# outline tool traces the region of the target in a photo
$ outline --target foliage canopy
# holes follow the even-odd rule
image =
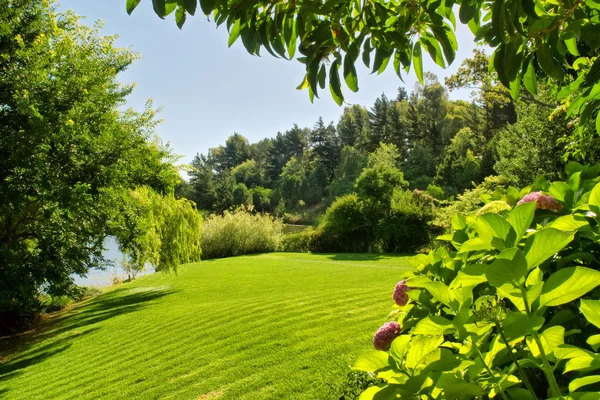
[[[274,56],[291,59],[299,52],[298,60],[306,66],[306,75],[298,88],[307,89],[311,100],[328,82],[331,95],[338,104],[343,103],[342,80],[351,91],[358,91],[358,79],[355,65],[359,59],[374,72],[381,73],[391,64],[399,77],[413,68],[419,80],[424,81],[423,58],[425,52],[442,68],[454,62],[458,45],[454,32],[457,23],[467,24],[477,40],[494,48],[493,67],[499,80],[516,99],[523,86],[533,96],[537,95],[537,78],[550,78],[562,88],[559,97],[568,116],[579,118],[582,123],[578,133],[585,132],[587,122],[596,119],[596,126],[600,131],[600,119],[597,115],[600,104],[600,60],[597,56],[600,45],[600,4],[595,0],[569,0],[562,2],[547,0],[414,0],[366,1],[316,0],[257,2],[214,0],[152,0],[154,10],[162,19],[174,11],[177,24],[181,29],[188,15],[195,15],[199,4],[202,13],[212,18],[217,25],[225,24],[230,34],[229,46],[240,37],[249,54],[258,55],[262,48]],[[142,0],[126,0],[127,10],[130,14]]]

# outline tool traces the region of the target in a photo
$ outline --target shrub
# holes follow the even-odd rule
[[[394,338],[387,351],[375,351],[357,360],[352,369],[371,373],[386,382],[366,389],[361,398],[510,399],[543,399],[550,398],[597,399],[600,391],[600,379],[598,375],[600,340],[600,264],[597,258],[600,252],[600,166],[591,167],[570,163],[567,167],[568,181],[549,183],[542,179],[518,193],[524,200],[507,211],[479,213],[465,217],[458,214],[453,218],[453,232],[441,238],[452,244],[453,250],[442,248],[415,257],[416,272],[399,277],[404,280],[390,290],[397,303],[389,318],[400,326],[400,334]],[[396,329],[388,322],[373,338],[378,348],[387,348],[389,338],[397,335]]]
[[[284,235],[282,239],[282,251],[289,252],[311,252],[316,251],[319,247],[319,241],[322,234],[322,230],[316,230],[312,227],[309,227],[301,232]]]
[[[323,223],[320,228],[322,229],[322,247],[324,251],[333,252],[365,252],[369,250],[370,245],[373,241],[372,224],[368,221],[363,209],[361,202],[356,194],[349,194],[341,197],[335,200],[333,204],[327,209]]]
[[[504,178],[497,176],[486,177],[484,182],[478,185],[474,188],[466,191],[458,196],[457,200],[448,203],[444,206],[436,208],[435,217],[432,223],[435,226],[443,230],[447,230],[451,229],[452,221],[453,216],[458,213],[466,215],[476,211],[486,203],[501,197],[504,192],[506,185]],[[514,199],[515,203],[518,199]],[[516,194],[518,197],[518,190]]]
[[[283,222],[266,214],[254,213],[250,206],[249,208],[240,208],[233,211],[227,211],[222,215],[213,215],[207,218],[204,224],[202,234],[202,259],[220,258],[245,254],[272,252],[279,249],[283,233]]]
[[[74,302],[74,300],[67,296],[48,296],[44,303],[44,311],[48,313],[59,311],[65,308]]]

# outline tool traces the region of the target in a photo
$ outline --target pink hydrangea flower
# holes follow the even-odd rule
[[[401,331],[401,327],[397,322],[393,321],[385,324],[378,329],[373,338],[373,344],[375,349],[385,351],[389,350],[394,339],[400,335]]]
[[[406,286],[407,280],[400,280],[402,281],[398,282],[395,288],[393,295],[393,299],[398,306],[404,306],[408,303],[408,298],[407,291],[414,289],[410,287]]]
[[[536,201],[536,209],[546,210],[556,212],[560,212],[563,207],[556,199],[549,195],[545,195],[541,192],[533,192],[524,196],[517,204],[518,205],[525,203],[532,202]]]

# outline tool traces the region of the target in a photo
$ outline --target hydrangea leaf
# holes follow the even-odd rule
[[[561,269],[551,275],[545,283],[540,298],[540,306],[556,306],[564,304],[579,298],[600,285],[600,272],[589,268],[581,267],[570,267]]]

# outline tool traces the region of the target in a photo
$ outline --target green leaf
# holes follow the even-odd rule
[[[594,351],[598,351],[598,350],[600,347],[600,334],[596,335],[593,335],[588,338],[586,342],[586,343],[590,345]]]
[[[430,35],[426,34],[420,38],[420,41],[427,51],[435,63],[442,68],[446,67],[442,53],[439,44],[438,40],[434,37]]]
[[[597,57],[594,61],[587,74],[583,83],[585,87],[594,85],[596,83],[600,80],[600,57]]]
[[[586,354],[588,355],[577,357],[572,358],[565,364],[564,374],[572,371],[590,371],[595,370],[600,368],[600,358],[598,355]]]
[[[231,47],[239,37],[241,29],[240,28],[240,19],[236,20],[231,30],[228,41],[228,47]]]
[[[410,347],[409,344],[412,339],[412,336],[406,335],[401,335],[396,338],[393,341],[390,348],[390,355],[395,359],[398,364],[402,363]]]
[[[555,60],[552,54],[552,50],[547,42],[543,42],[538,45],[538,49],[536,53],[537,57],[538,63],[543,71],[549,76],[555,79],[561,81],[564,77],[564,73],[562,69]]]
[[[128,14],[131,15],[131,14],[139,4],[141,0],[127,0],[126,5],[126,9]]]
[[[546,225],[547,228],[551,228],[559,230],[565,232],[574,232],[581,229],[585,227],[589,227],[589,224],[585,217],[576,215],[566,215],[558,218]]]
[[[577,41],[575,37],[574,37],[563,40],[567,49],[571,54],[575,56],[579,56],[579,52],[577,46]]]
[[[177,9],[175,16],[176,23],[180,30],[181,29],[182,29],[186,21],[186,12],[184,8],[180,6]]]
[[[379,385],[375,386],[368,387],[364,392],[361,393],[359,400],[383,400],[385,399],[396,398],[396,385]]]
[[[443,335],[454,329],[452,322],[440,316],[431,315],[418,322],[416,326],[412,329],[410,333],[414,335],[434,335],[436,336]]]
[[[207,15],[211,14],[215,7],[215,5],[214,0],[199,0],[201,8],[204,14]]]
[[[423,74],[423,66],[422,51],[420,42],[418,42],[414,45],[413,54],[413,62],[415,70],[415,72],[420,83],[422,84],[424,83]]]
[[[324,89],[326,85],[326,79],[327,75],[326,66],[325,64],[322,64],[320,69],[319,70],[318,77],[319,87],[322,89]]]
[[[600,328],[600,300],[588,300],[582,299],[580,303],[580,309],[583,314],[587,320],[598,328]]]
[[[410,348],[406,357],[405,367],[412,369],[422,366],[421,364],[424,358],[432,352],[438,349],[444,340],[442,336],[427,336],[420,335],[413,337]]]
[[[165,0],[153,0],[153,8],[155,12],[160,18],[164,18],[167,15],[165,5]]]
[[[559,270],[550,276],[544,285],[540,301],[540,306],[557,306],[577,299],[600,285],[600,272],[589,268],[581,267],[571,267]]]
[[[516,233],[516,241],[511,245],[515,245],[519,242],[531,225],[532,222],[535,215],[536,206],[536,202],[527,202],[529,203],[524,203],[514,208],[510,213],[507,218],[507,222],[511,225]]]
[[[459,254],[468,253],[466,252],[475,251],[487,250],[492,247],[490,241],[485,240],[481,238],[474,238],[468,240],[461,245],[459,252]]]
[[[351,91],[355,92],[359,91],[357,74],[356,69],[351,57],[347,53],[344,59],[344,73],[343,71],[345,81],[348,87]]]
[[[187,13],[188,13],[193,16],[195,13],[197,8],[198,0],[184,0],[184,7]]]
[[[599,183],[595,185],[590,194],[589,201],[589,205],[594,205],[600,207],[600,183]]]
[[[501,322],[506,336],[509,341],[515,340],[538,331],[542,327],[545,322],[545,318],[534,315],[530,317],[520,312],[508,312],[506,318]]]
[[[492,237],[496,237],[505,240],[509,234],[511,230],[511,224],[506,220],[497,214],[491,213],[487,213],[478,217],[476,228],[477,232],[481,238],[488,238],[491,240]]]
[[[340,107],[343,103],[344,98],[343,94],[341,90],[341,86],[339,74],[338,70],[339,64],[336,59],[331,65],[329,75],[330,89],[333,99]]]
[[[457,273],[456,278],[451,282],[450,287],[451,290],[457,289],[461,287],[472,287],[487,281],[485,274],[489,266],[485,264],[470,264]]]
[[[578,390],[580,388],[591,384],[598,383],[600,382],[600,376],[596,375],[591,375],[593,376],[588,376],[580,378],[575,379],[569,383],[569,390],[570,392],[574,392]]]
[[[525,256],[529,269],[533,269],[564,248],[573,240],[574,236],[573,234],[550,228],[546,228],[537,232],[528,238],[524,248]]]
[[[564,344],[564,335],[565,331],[564,327],[560,326],[555,326],[545,330],[545,331],[540,334],[540,338],[545,354],[552,354],[555,349],[560,345]],[[541,353],[536,341],[531,337],[527,337],[527,344],[531,352],[534,357],[540,357]]]
[[[390,59],[393,50],[391,51],[381,48],[376,48],[375,58],[374,60],[372,73],[376,73],[380,74],[385,71]]]
[[[535,69],[533,63],[533,58],[528,64],[527,68],[523,77],[523,83],[528,92],[534,95],[537,95],[537,79]]]
[[[375,373],[382,370],[386,369],[391,368],[390,358],[387,352],[381,351],[372,351],[358,358],[354,364],[352,365],[351,369],[355,370]]]
[[[434,282],[423,276],[413,278],[409,279],[407,285],[411,287],[422,288],[426,290],[437,300],[448,306],[450,306],[451,301],[450,297],[450,293],[448,287],[444,283],[440,282]]]
[[[520,249],[514,248],[509,248],[501,252],[487,270],[486,276],[490,284],[495,287],[500,287],[506,284],[510,284],[516,287],[521,287],[525,281],[526,276],[528,269],[525,257]]]

